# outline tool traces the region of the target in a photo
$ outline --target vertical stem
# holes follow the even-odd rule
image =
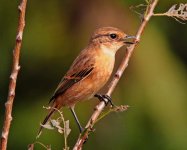
[[[22,37],[25,24],[25,13],[27,0],[22,0],[22,1],[18,7],[19,13],[19,19],[17,33],[15,46],[13,52],[13,60],[12,69],[10,77],[9,88],[8,94],[7,101],[5,104],[5,116],[4,121],[1,138],[0,148],[1,150],[5,150],[7,149],[7,145],[9,132],[10,126],[12,119],[12,111],[13,103],[15,96],[16,83],[19,70],[20,70],[19,62],[20,56],[20,51],[22,43]]]

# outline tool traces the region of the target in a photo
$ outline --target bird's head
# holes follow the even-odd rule
[[[96,30],[95,31],[92,36],[90,40],[91,43],[93,43],[97,44],[102,48],[106,50],[111,51],[115,53],[118,49],[124,45],[129,44],[134,44],[135,36],[129,36],[119,29],[118,28],[110,27],[103,27]]]

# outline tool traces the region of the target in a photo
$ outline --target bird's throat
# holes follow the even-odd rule
[[[106,55],[113,57],[115,56],[115,50],[114,49],[107,47],[109,46],[101,45],[100,48],[102,52]]]

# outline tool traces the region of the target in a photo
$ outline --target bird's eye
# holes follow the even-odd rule
[[[117,38],[117,35],[115,34],[110,34],[110,38],[115,39]]]

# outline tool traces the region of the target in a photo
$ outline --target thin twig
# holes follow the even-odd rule
[[[28,145],[28,150],[34,150],[35,145],[37,144],[41,146],[46,150],[51,150],[51,146],[49,145],[47,145],[47,146],[40,142],[37,141],[33,143]]]
[[[69,120],[65,120],[64,115],[63,117],[63,112],[56,108],[50,107],[51,106],[47,107],[44,106],[42,107],[48,110],[52,110],[53,109],[58,112],[58,114],[61,116],[56,119],[51,119],[50,122],[49,122],[46,124],[45,125],[41,124],[41,126],[47,129],[57,129],[57,130],[59,133],[64,135],[64,146],[63,150],[69,150],[67,139],[71,131],[71,129],[69,127]],[[45,145],[42,143],[37,141],[33,142],[35,143],[29,144],[29,148],[31,147],[32,148],[37,142],[42,144]],[[41,133],[37,135],[36,139],[38,139],[40,136],[42,132],[39,132]],[[63,123],[63,127],[61,127],[61,122]],[[45,146],[48,147],[50,146]],[[27,149],[29,150],[31,149]]]
[[[68,150],[69,149],[67,141],[67,138],[71,130],[70,131],[69,124],[69,119],[67,122],[65,119],[62,112],[58,109],[54,108],[60,115],[60,120],[61,118],[63,123],[64,129],[64,146],[63,150]]]
[[[13,100],[14,102],[16,84],[18,73],[20,69],[19,63],[21,44],[22,44],[22,40],[23,32],[25,24],[25,16],[26,6],[27,0],[22,0],[22,1],[18,7],[19,13],[19,17],[18,28],[17,33],[15,46],[13,52],[13,58],[12,71],[10,76],[9,89],[7,100],[7,101],[5,104],[5,117],[2,131],[0,147],[1,150],[5,150],[7,149],[7,145],[9,132],[10,126],[12,119],[12,115]]]
[[[81,150],[83,146],[83,144],[88,138],[88,136],[94,125],[97,119],[103,110],[105,106],[105,104],[104,102],[100,102],[95,108],[95,110],[89,120],[86,126],[86,131],[81,134],[77,140],[77,141],[73,149],[74,150]],[[129,60],[136,46],[136,44],[135,44],[128,47],[127,46],[127,50],[126,54],[123,59],[114,77],[109,86],[109,88],[106,94],[110,96],[114,90],[125,69],[127,68]],[[158,0],[153,0],[148,4],[145,15],[144,16],[143,20],[137,32],[136,37],[137,42],[139,42],[141,36],[143,32],[145,27],[153,14],[154,14],[153,12],[157,4]]]

